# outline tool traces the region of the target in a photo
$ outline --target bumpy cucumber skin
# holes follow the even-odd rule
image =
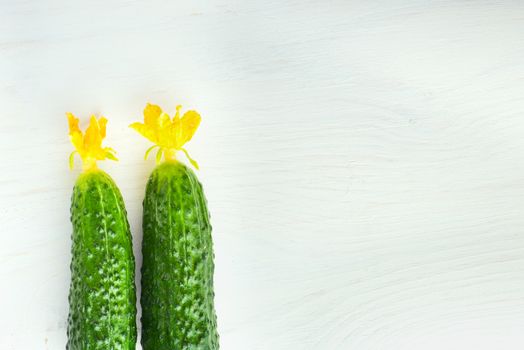
[[[148,180],[144,202],[142,250],[143,254],[141,303],[142,307],[142,345],[144,350],[214,350],[219,349],[213,287],[214,257],[208,209],[201,185],[193,171],[181,163],[171,161],[158,165]]]
[[[135,265],[130,231],[123,200],[119,190],[109,175],[99,170],[83,173],[78,179],[73,190],[71,212],[71,219],[73,226],[72,245],[71,280],[69,299],[68,337],[67,350],[131,350],[136,348],[136,292],[134,279]]]

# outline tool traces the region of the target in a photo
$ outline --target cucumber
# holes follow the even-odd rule
[[[127,349],[136,349],[136,295],[134,277],[135,265],[132,247],[132,240],[123,200],[119,190],[109,175],[97,168],[80,175],[73,189],[71,212],[71,220],[73,225],[72,242],[71,282],[69,298],[68,336],[67,349],[72,350],[102,349],[106,350]]]
[[[144,350],[214,350],[219,348],[213,286],[214,258],[210,221],[205,197],[200,183],[192,170],[176,160],[167,160],[156,167],[148,180],[143,206],[142,281],[141,303],[142,307],[142,345]]]
[[[71,282],[69,295],[68,338],[66,350],[129,350],[136,348],[136,294],[134,278],[135,264],[132,247],[132,240],[123,199],[118,188],[109,175],[97,168],[96,161],[105,159],[116,160],[113,148],[102,147],[102,142],[106,135],[107,118],[92,116],[88,127],[84,134],[79,127],[79,120],[71,113],[67,113],[69,125],[69,137],[75,149],[69,157],[69,165],[73,168],[74,155],[78,154],[82,158],[83,172],[76,181],[73,191],[71,207],[71,221],[73,226],[72,239]]]
[[[219,338],[217,330],[217,320],[214,305],[214,292],[213,283],[214,265],[213,244],[206,200],[200,183],[192,170],[176,160],[176,152],[182,151],[194,167],[198,169],[198,163],[190,157],[184,145],[191,140],[201,121],[199,113],[193,110],[187,111],[181,116],[181,105],[177,106],[173,119],[158,106],[148,103],[144,110],[144,123],[136,122],[129,126],[155,144],[146,151],[145,158],[153,149],[158,148],[156,159],[158,164],[164,156],[165,162],[157,166],[149,178],[143,203],[142,284],[141,302],[142,308],[142,345],[144,350],[217,350],[219,346]]]

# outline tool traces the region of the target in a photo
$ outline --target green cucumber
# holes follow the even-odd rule
[[[215,350],[219,348],[213,286],[214,258],[211,228],[207,206],[202,187],[193,171],[180,162],[169,160],[157,166],[148,180],[143,207],[143,237],[142,250],[143,254],[141,303],[142,307],[142,345],[144,350]]]
[[[135,265],[132,247],[132,240],[123,200],[119,190],[109,175],[99,169],[82,173],[76,183],[72,194],[71,220],[73,225],[72,242],[71,282],[69,298],[68,336],[67,349],[72,350],[134,350],[136,345],[136,295],[134,277]]]

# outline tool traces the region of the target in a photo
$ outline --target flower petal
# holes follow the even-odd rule
[[[157,132],[161,132],[164,129],[169,126],[170,122],[170,118],[168,114],[162,112],[158,117],[156,125],[155,125]]]
[[[79,119],[75,117],[72,113],[66,113],[68,119],[69,129],[69,133],[70,139],[73,145],[78,152],[81,153],[83,152],[83,136],[81,130],[80,130],[78,125],[79,123]]]
[[[96,153],[96,150],[101,147],[102,139],[100,132],[100,128],[97,120],[95,116],[91,116],[90,123],[85,133],[84,140],[84,145],[85,149]]]
[[[69,135],[70,140],[74,147],[82,158],[85,153],[85,151],[83,137],[81,133],[82,132],[76,132],[74,133]]]
[[[98,123],[100,131],[100,135],[103,140],[106,136],[106,129],[107,119],[103,116],[99,118]]]
[[[72,113],[68,112],[69,113],[66,113],[68,119],[69,129],[70,134],[78,132],[82,133],[81,132],[78,125],[79,121],[79,119],[75,117]]]
[[[144,115],[144,121],[145,125],[147,125],[153,128],[156,127],[159,117],[162,113],[162,109],[159,106],[148,103],[145,108],[143,113]]]
[[[155,134],[155,130],[148,125],[143,124],[138,122],[134,122],[136,123],[132,123],[129,127],[130,127],[138,132],[143,136],[155,143],[157,143],[157,138]]]
[[[185,113],[181,120],[181,133],[179,141],[181,146],[190,141],[199,126],[201,119],[200,115],[195,111],[192,110]]]

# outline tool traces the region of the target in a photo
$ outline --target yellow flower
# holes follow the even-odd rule
[[[79,120],[71,113],[66,113],[69,124],[69,137],[75,149],[70,155],[69,160],[70,167],[72,170],[74,163],[74,155],[78,153],[82,159],[84,172],[85,171],[96,169],[96,161],[106,159],[117,160],[114,154],[115,152],[112,148],[106,147],[102,148],[102,141],[106,135],[106,130],[107,118],[101,117],[97,120],[95,116],[91,116],[90,122],[84,136],[78,125]]]
[[[144,110],[144,123],[135,122],[129,126],[151,141],[156,144],[146,151],[145,157],[146,159],[151,150],[159,146],[159,148],[156,158],[157,163],[160,161],[163,154],[166,160],[174,160],[177,151],[183,151],[193,166],[198,169],[198,164],[189,155],[186,149],[182,147],[189,141],[190,141],[200,123],[201,119],[200,115],[195,111],[188,111],[180,118],[181,105],[176,106],[176,115],[171,119],[169,115],[163,112],[159,106],[148,103]]]

